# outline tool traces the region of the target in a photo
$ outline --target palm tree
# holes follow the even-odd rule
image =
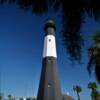
[[[64,45],[66,50],[70,56],[71,60],[78,61],[80,62],[81,58],[83,43],[83,38],[81,33],[80,30],[81,27],[84,22],[86,15],[96,20],[94,21],[99,21],[100,19],[100,0],[0,0],[0,2],[1,4],[6,2],[11,3],[15,3],[21,7],[22,8],[26,10],[30,9],[33,13],[37,14],[41,14],[46,13],[48,12],[50,8],[53,8],[55,12],[59,12],[61,13],[62,25],[62,36]],[[98,77],[100,77],[100,74],[96,73],[98,76],[97,75],[97,80],[98,78],[100,82],[100,79]],[[99,70],[100,72],[100,67]]]
[[[89,48],[89,55],[90,59],[88,63],[88,64],[87,68],[89,73],[90,75],[93,69],[94,67],[95,69],[95,74],[98,81],[100,84],[100,32],[96,32],[93,36],[93,42],[94,42],[93,46]]]
[[[100,100],[100,96],[99,92],[96,90],[94,90],[94,92],[93,90],[91,94],[92,100]],[[98,99],[98,98],[99,98],[99,99]]]
[[[98,100],[98,98],[100,95],[98,91],[97,90],[97,86],[95,82],[91,82],[88,84],[88,88],[92,90],[91,93],[92,100]]]
[[[80,86],[76,85],[77,86],[73,86],[73,90],[77,93],[78,100],[80,100],[80,98],[79,94],[82,90]]]

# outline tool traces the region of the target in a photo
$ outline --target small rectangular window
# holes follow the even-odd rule
[[[51,84],[49,82],[48,87],[49,88],[51,88]]]

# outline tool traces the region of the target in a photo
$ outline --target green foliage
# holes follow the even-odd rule
[[[98,87],[97,86],[95,82],[91,82],[89,83],[88,84],[88,88],[91,89],[91,95],[92,99],[96,100],[100,95],[98,91],[97,90]]]
[[[79,94],[82,90],[80,86],[78,85],[74,86],[73,85],[73,89],[77,94],[78,100],[80,100],[80,98]]]
[[[91,93],[91,97],[95,99],[97,99],[99,96],[100,95],[98,91],[97,90],[93,90]]]
[[[82,90],[80,86],[76,85],[77,86],[73,86],[73,90],[77,92],[78,93],[80,93]]]
[[[100,43],[100,31],[98,31],[94,33],[92,37],[92,39],[94,42],[94,44]]]
[[[97,86],[95,82],[91,82],[88,84],[88,88],[93,90],[97,89]]]
[[[95,69],[95,74],[98,81],[100,84],[100,32],[98,31],[99,32],[95,32],[92,37],[93,43],[94,43],[93,46],[88,49],[88,52],[90,60],[89,60],[87,68],[90,75],[93,69]]]

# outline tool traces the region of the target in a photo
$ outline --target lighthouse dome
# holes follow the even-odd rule
[[[49,19],[47,21],[48,24],[55,24],[54,21],[55,20]]]
[[[51,27],[55,29],[56,30],[55,24],[53,19],[48,19],[44,27],[44,31],[45,30],[49,27]]]

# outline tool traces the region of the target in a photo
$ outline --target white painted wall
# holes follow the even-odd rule
[[[45,35],[44,44],[43,57],[47,57],[52,56],[53,57],[57,57],[56,50],[55,36],[53,35],[47,35],[46,37]]]

